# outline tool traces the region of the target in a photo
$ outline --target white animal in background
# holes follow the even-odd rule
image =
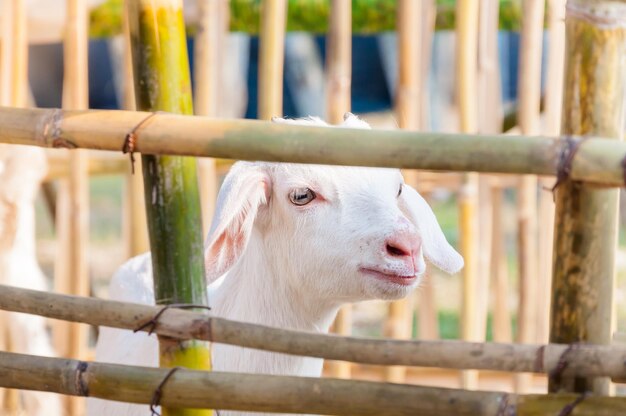
[[[209,285],[222,277],[219,287],[210,286],[210,302],[214,315],[236,320],[290,329],[327,332],[339,308],[346,303],[374,299],[399,299],[408,295],[418,284],[426,268],[424,258],[448,273],[456,273],[463,265],[463,259],[447,242],[433,213],[423,198],[412,188],[404,183],[400,170],[392,169],[251,162],[238,162],[232,168],[220,189],[216,211],[205,249],[206,273]],[[322,371],[323,359],[287,355],[219,344],[213,344],[213,370],[222,371],[319,377]],[[158,366],[158,348],[156,336],[102,327],[97,349],[97,361],[148,366]],[[150,254],[145,254],[129,261],[114,276],[110,289],[111,299],[154,305]],[[88,414],[94,416],[115,415],[119,416],[144,415],[147,410],[145,406],[90,399]],[[343,127],[370,128],[365,122],[349,114]],[[286,123],[309,125],[327,125],[320,120],[312,118],[303,120],[277,120]],[[221,415],[258,414],[222,411]]]
[[[31,147],[10,145],[0,145],[0,283],[18,287],[46,291],[46,279],[38,264],[35,247],[35,199],[41,183],[47,171],[47,160],[43,149]],[[39,316],[17,313],[0,312],[0,335],[0,350],[9,350],[19,353],[46,356],[55,356],[47,330],[45,318]],[[21,401],[26,414],[30,416],[58,416],[62,414],[60,396],[50,393],[27,391],[20,391]]]

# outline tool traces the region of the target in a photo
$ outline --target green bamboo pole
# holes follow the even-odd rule
[[[155,300],[157,304],[178,303],[208,304],[204,268],[202,236],[200,232],[202,222],[197,182],[195,159],[172,156],[157,156],[144,154],[142,158],[147,214],[154,278]],[[192,114],[193,110],[187,52],[181,0],[129,0],[127,4],[133,63],[137,109],[153,111],[160,110],[176,113]],[[195,341],[178,342],[167,338],[159,338],[160,366],[165,367],[181,366],[198,369],[210,370],[210,352],[208,344]],[[176,409],[164,408],[163,416],[190,416],[211,415],[210,411]],[[141,132],[137,139],[141,142]]]
[[[560,343],[584,342],[598,344],[607,344],[611,342],[614,275],[614,257],[617,235],[617,213],[618,191],[594,188],[572,181],[565,181],[556,192],[555,250],[553,260],[553,285],[550,341]],[[626,1],[571,0],[567,3],[566,22],[566,55],[562,123],[562,134],[598,135],[621,140],[623,133],[624,95],[626,78],[623,53],[626,49]],[[550,381],[549,391],[592,391],[602,394],[608,393],[608,383],[604,380],[564,378]]]
[[[352,0],[353,12],[352,31],[356,34],[369,34],[395,30],[396,20],[398,0]],[[330,12],[330,0],[288,0],[287,31],[303,31],[319,33],[326,33],[329,28],[328,24]],[[102,37],[113,36],[122,32],[122,0],[109,0],[92,11],[91,18],[91,34],[95,37]],[[229,30],[247,33],[254,35],[259,34],[260,0],[230,0],[230,11],[232,18]],[[520,30],[521,0],[499,0],[501,5],[499,15],[499,26],[501,30]],[[436,30],[454,30],[456,22],[454,1],[446,0],[437,0]]]

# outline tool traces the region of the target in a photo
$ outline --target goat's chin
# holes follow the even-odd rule
[[[396,300],[404,298],[410,294],[421,283],[422,277],[418,275],[413,283],[409,285],[396,283],[389,281],[374,279],[367,282],[366,292],[372,299],[392,300]]]

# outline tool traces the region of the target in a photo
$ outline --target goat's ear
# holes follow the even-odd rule
[[[422,196],[414,189],[408,185],[404,185],[401,197],[401,207],[416,226],[422,240],[422,247],[424,255],[429,261],[442,270],[450,274],[458,272],[464,266],[464,261],[462,257],[447,241],[433,212]]]
[[[234,165],[225,179],[219,193],[214,216],[205,246],[205,258],[206,276],[209,283],[214,281],[228,271],[238,260],[248,244],[259,208],[268,202],[271,191],[271,182],[267,171],[262,165],[253,163],[239,162]]]

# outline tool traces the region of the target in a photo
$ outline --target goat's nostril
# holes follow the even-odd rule
[[[387,243],[386,246],[387,253],[392,256],[399,257],[405,256],[409,256],[411,254],[409,253],[403,249],[393,245]]]

